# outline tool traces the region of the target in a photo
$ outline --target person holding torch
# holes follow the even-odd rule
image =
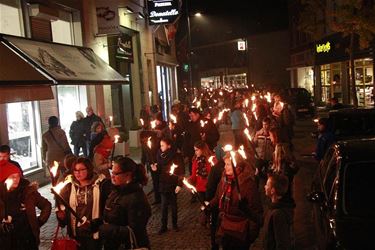
[[[255,168],[237,154],[232,155],[229,151],[224,157],[225,164],[224,171],[215,196],[210,202],[205,210],[208,211],[212,207],[219,206],[219,218],[218,229],[216,235],[218,241],[224,250],[235,249],[244,249],[248,250],[257,237],[263,220],[263,210],[258,191],[254,178]]]
[[[184,173],[183,166],[183,159],[180,153],[177,153],[177,149],[173,144],[171,139],[167,138],[162,138],[160,142],[160,148],[157,155],[157,170],[160,176],[159,183],[159,191],[161,195],[161,227],[158,233],[162,234],[167,231],[168,217],[168,207],[171,207],[173,229],[178,232],[177,217],[177,194],[180,190],[182,185],[182,178],[178,178]]]
[[[92,232],[91,228],[102,215],[105,201],[111,190],[111,184],[109,179],[105,179],[104,175],[98,175],[95,173],[93,165],[88,158],[79,157],[73,164],[72,173],[72,181],[69,183],[62,189],[60,194],[63,200],[67,202],[71,208],[75,211],[79,218],[75,217],[62,206],[59,206],[56,213],[60,226],[64,226],[67,225],[67,230],[70,237],[76,239],[80,245],[79,249],[101,249],[102,245],[99,239],[99,234]],[[83,223],[78,221],[82,219]]]
[[[31,183],[27,180],[21,177],[21,173],[19,169],[12,165],[10,165],[5,168],[2,168],[0,172],[0,248],[10,250],[37,250],[40,242],[40,227],[47,222],[51,212],[51,203],[38,192],[38,188],[35,183]],[[39,217],[36,213],[36,207],[41,210]]]

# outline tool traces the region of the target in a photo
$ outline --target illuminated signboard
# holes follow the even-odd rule
[[[331,49],[331,43],[329,42],[324,43],[326,44],[316,44],[316,53],[328,53]]]
[[[246,49],[246,45],[245,41],[238,41],[237,44],[238,50],[241,51],[245,51]]]
[[[148,10],[149,24],[152,25],[166,24],[171,23],[175,21],[179,14],[179,1],[177,0],[148,0],[147,3]]]

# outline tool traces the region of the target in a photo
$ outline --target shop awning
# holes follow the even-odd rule
[[[18,61],[23,60],[33,67],[35,72],[40,74],[39,78],[45,78],[43,82],[33,81],[37,84],[57,84],[68,85],[117,84],[125,82],[125,79],[98,56],[90,48],[53,43],[36,41],[24,38],[11,36],[0,35],[1,43],[19,57]],[[14,70],[25,81],[29,81],[28,71],[17,70],[18,65],[3,57],[1,53],[1,61],[5,61],[10,64],[13,64]],[[22,85],[25,83],[16,78],[13,80],[8,78],[2,79],[2,75],[6,75],[0,68],[0,85],[7,81],[12,82],[6,85]]]

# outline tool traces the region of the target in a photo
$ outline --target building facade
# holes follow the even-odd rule
[[[156,26],[148,26],[144,1],[116,1],[119,31],[115,34],[100,34],[98,28],[98,15],[96,7],[99,1],[56,1],[0,0],[0,30],[3,48],[6,53],[9,48],[19,51],[28,64],[19,67],[16,55],[11,61],[1,55],[0,62],[3,69],[10,69],[8,73],[0,72],[0,144],[10,144],[14,159],[20,162],[28,178],[43,182],[48,181],[47,168],[42,162],[41,151],[41,135],[48,130],[48,117],[54,115],[59,117],[61,126],[68,136],[71,123],[75,120],[75,111],[81,111],[85,113],[86,106],[92,106],[94,110],[107,124],[124,131],[129,130],[134,120],[138,120],[139,112],[143,105],[159,104],[159,92],[164,93],[165,89],[173,89],[177,80],[171,76],[168,82],[158,88],[157,70],[160,64],[156,58],[155,35]],[[50,54],[61,50],[60,57],[54,57],[65,61],[70,55],[72,71],[65,71],[61,77],[56,77],[58,70],[38,62],[29,69],[35,62],[31,59],[35,50],[29,49],[30,46],[38,46],[46,50],[51,49]],[[164,65],[176,66],[173,53],[169,58],[164,60]],[[172,100],[178,98],[172,91],[168,97]],[[89,62],[84,73],[85,65],[74,61]],[[72,57],[77,49],[79,52],[77,57]],[[109,116],[113,116],[113,122],[109,124]],[[36,73],[30,70],[37,69]]]

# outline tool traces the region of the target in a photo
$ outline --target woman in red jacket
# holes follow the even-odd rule
[[[211,169],[211,165],[209,161],[210,157],[214,155],[213,154],[206,143],[203,141],[199,141],[195,143],[194,147],[195,155],[192,160],[192,173],[189,179],[190,182],[195,185],[196,188],[199,196],[200,196],[202,200],[205,200],[206,185],[207,183],[209,173]]]

